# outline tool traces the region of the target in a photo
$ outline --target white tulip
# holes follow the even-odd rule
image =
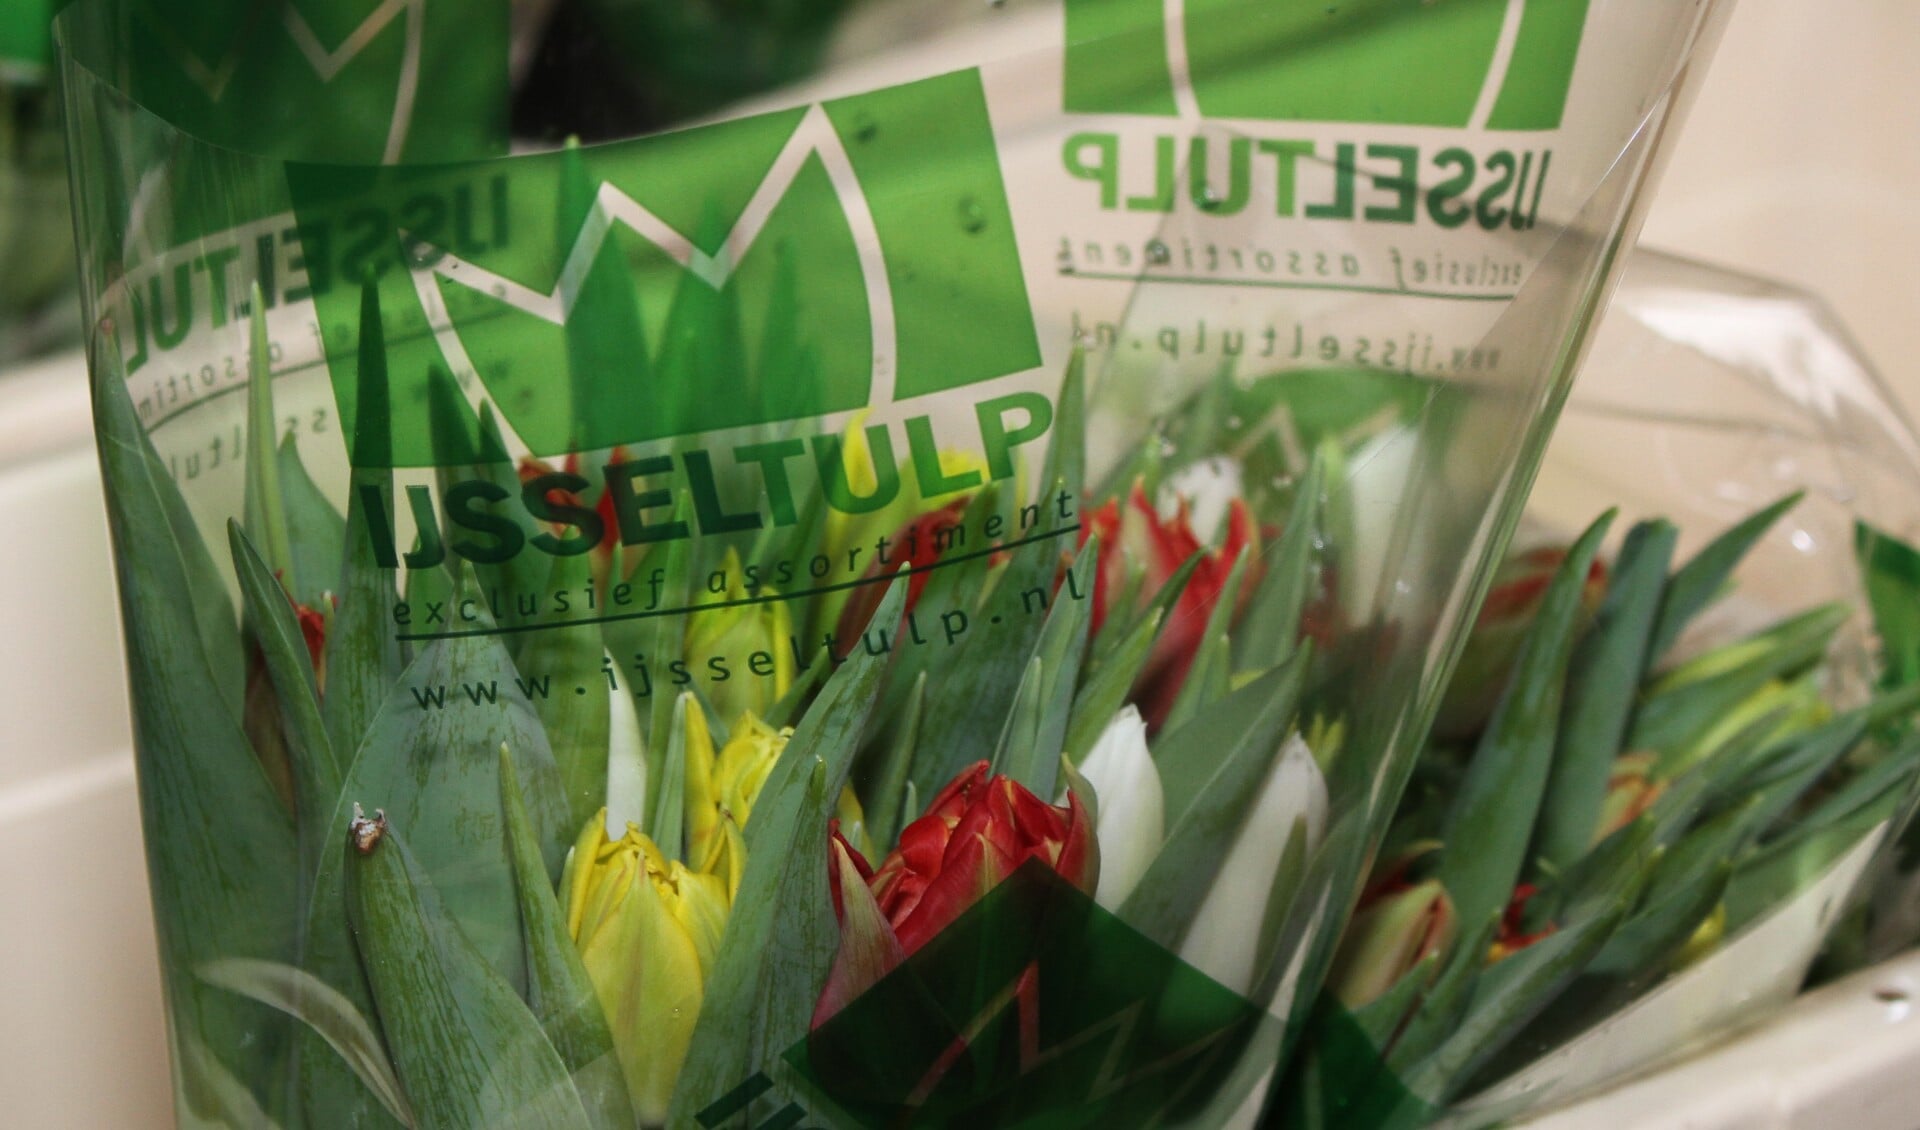
[[[644,738],[638,713],[630,692],[622,687],[609,694],[609,753],[606,816],[607,835],[616,840],[624,834],[629,823],[645,827],[647,787]]]
[[[1095,901],[1109,910],[1117,910],[1136,885],[1160,850],[1164,836],[1164,797],[1160,777],[1150,755],[1146,739],[1146,724],[1135,707],[1128,705],[1114,716],[1079,769],[1095,790],[1098,807],[1096,830],[1100,851],[1100,871]]]
[[[1182,959],[1226,987],[1245,994],[1252,986],[1258,957],[1257,946],[1277,870],[1296,827],[1303,827],[1305,844],[1309,854],[1318,846],[1327,825],[1329,804],[1325,781],[1306,743],[1296,733],[1285,741],[1195,918],[1179,951]]]
[[[1239,463],[1222,454],[1192,463],[1168,475],[1161,487],[1155,504],[1163,520],[1170,520],[1177,514],[1182,500],[1187,505],[1190,527],[1201,544],[1213,544],[1222,537],[1232,502],[1244,496],[1243,476]]]

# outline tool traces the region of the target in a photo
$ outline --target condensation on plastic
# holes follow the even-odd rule
[[[948,192],[936,144],[867,195],[886,190],[969,232],[1012,224],[1036,363],[1002,366],[992,392],[1053,392],[1076,343],[1091,349],[1093,480],[1162,430],[1224,367],[1198,343],[1234,331],[1244,344],[1234,381],[1303,373],[1394,381],[1352,354],[1383,323],[1396,340],[1439,341],[1443,363],[1368,414],[1331,429],[1351,457],[1343,484],[1353,525],[1339,553],[1344,633],[1327,650],[1373,649],[1331,698],[1346,715],[1348,751],[1330,783],[1332,818],[1320,851],[1280,928],[1287,976],[1264,1010],[1302,1020],[1496,557],[1506,543],[1683,101],[1726,7],[1707,0],[1592,5],[1585,99],[1570,103],[1552,189],[1528,227],[1408,251],[1360,224],[1307,229],[1276,222],[1293,208],[1273,182],[1248,186],[1249,200],[1121,210],[1092,225],[1098,178],[1058,176],[1063,149],[1077,143],[1084,168],[1113,134],[1115,146],[1150,154],[1117,195],[1199,181],[1180,140],[1251,149],[1258,123],[1195,120],[1188,106],[1162,116],[1093,81],[1080,97],[1116,99],[1107,114],[1061,112],[1061,59],[1053,8],[984,9],[937,38],[872,30],[842,43],[843,68],[744,108],[762,112],[826,103],[798,125],[862,140],[863,94],[977,65],[1009,204]],[[408,129],[397,115],[370,133],[345,100],[297,109],[273,102],[278,72],[266,65],[193,72],[191,87],[144,70],[153,41],[127,37],[110,0],[80,3],[64,28],[76,202],[98,385],[123,379],[161,461],[209,536],[241,512],[248,326],[236,310],[250,283],[282,298],[269,316],[279,413],[316,483],[340,505],[348,495],[347,400],[354,385],[356,292],[289,297],[266,272],[288,269],[298,223],[403,199],[407,185],[446,186],[496,174],[553,187],[557,156],[536,154],[501,164],[374,171],[381,158],[453,161],[488,138],[490,123],[461,120],[464,138]],[[1382,264],[1506,257],[1526,265],[1500,302],[1423,304],[1406,283],[1315,293],[1293,287],[1228,289],[1160,267],[1209,242],[1266,248],[1291,238],[1310,253]],[[892,270],[889,310],[917,283],[941,295],[935,310],[921,294],[922,340],[970,347],[971,326],[1001,324],[1009,289],[931,257]],[[476,246],[462,261],[541,292],[560,273],[575,236],[549,214],[513,216],[526,258],[509,263]],[[925,380],[941,391],[899,400],[872,390],[872,423],[892,425],[925,411],[948,438],[973,419],[973,396],[937,382],[924,358],[874,367],[874,380]],[[529,399],[500,405],[534,455],[559,458],[554,419],[537,417],[535,395],[570,396],[558,371],[515,385]],[[396,381],[425,380],[419,366],[448,327],[418,304],[387,335]],[[696,175],[697,166],[650,166],[617,145],[584,149],[580,158],[605,176]],[[380,281],[386,310],[441,289],[425,256]],[[852,210],[862,254],[899,235],[900,217]],[[560,409],[558,433],[597,422],[620,404],[587,400]],[[1315,154],[1302,174],[1352,186],[1352,158]],[[1067,65],[1085,67],[1126,46],[1094,36],[1073,43]],[[1281,1053],[1277,1035],[1239,1065],[1246,1085],[1270,1073]],[[1103,279],[1122,245],[1148,258],[1127,267],[1138,279]],[[206,324],[183,325],[190,293],[214,300]],[[426,385],[393,409],[424,421]],[[833,404],[820,429],[837,432],[857,404]],[[1301,470],[1296,449],[1275,468],[1278,489]],[[1269,366],[1243,349],[1272,330]],[[1334,339],[1344,370],[1304,344]],[[934,115],[879,128],[950,125]],[[217,269],[223,292],[196,290]],[[122,571],[143,546],[121,544]],[[1169,77],[1172,102],[1194,94]],[[246,97],[223,105],[223,82]],[[1303,343],[1290,361],[1281,333]],[[1223,1093],[1221,1117],[1243,1104]],[[433,90],[430,57],[419,90]]]

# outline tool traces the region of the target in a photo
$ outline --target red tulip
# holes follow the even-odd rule
[[[1218,547],[1205,547],[1192,528],[1184,498],[1172,518],[1162,518],[1137,482],[1123,505],[1112,499],[1088,515],[1082,527],[1081,542],[1098,533],[1103,555],[1094,584],[1092,628],[1097,633],[1111,612],[1136,613],[1139,609],[1114,610],[1109,604],[1123,588],[1128,568],[1144,568],[1144,580],[1136,600],[1144,608],[1189,558],[1200,555],[1197,567],[1170,614],[1144,670],[1138,696],[1145,716],[1156,729],[1169,711],[1204,640],[1205,629],[1241,552],[1256,547],[1239,596],[1244,603],[1259,582],[1258,528],[1243,500],[1236,498],[1230,503],[1223,542]]]
[[[1091,897],[1098,880],[1098,846],[1085,809],[1070,795],[1066,806],[1049,805],[1007,776],[992,776],[984,760],[959,775],[936,796],[923,815],[902,830],[898,846],[875,871],[834,830],[829,873],[842,933],[842,944],[815,1016],[816,1027],[962,915],[974,903],[1029,860],[1039,859]]]

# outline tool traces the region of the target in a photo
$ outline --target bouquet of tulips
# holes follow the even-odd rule
[[[1896,539],[1860,525],[1858,560],[1883,651],[1879,685],[1866,701],[1847,703],[1843,674],[1829,664],[1838,631],[1858,610],[1842,603],[1801,610],[1748,635],[1685,651],[1682,633],[1727,588],[1736,565],[1796,502],[1796,495],[1751,515],[1675,567],[1675,527],[1657,519],[1630,528],[1610,566],[1597,555],[1613,515],[1602,517],[1577,542],[1520,553],[1501,568],[1440,709],[1438,723],[1344,939],[1290,1096],[1301,1125],[1416,1126],[1476,1094],[1454,1117],[1478,1125],[1581,1091],[1741,1019],[1798,984],[1874,846],[1897,834],[1920,798],[1920,682],[1914,678],[1912,612],[1920,554]]]
[[[1284,1018],[1318,981],[1301,963],[1338,908],[1302,896],[1333,849],[1327,768],[1360,744],[1320,690],[1315,640],[1333,638],[1338,450],[1327,442],[1293,480],[1252,476],[1218,452],[1232,381],[1218,382],[1099,486],[1085,481],[1083,363],[1076,357],[1055,400],[1029,395],[1054,435],[1037,469],[1007,457],[900,457],[860,415],[820,444],[823,488],[790,520],[714,535],[714,499],[664,493],[639,539],[621,477],[654,456],[620,451],[512,462],[489,406],[470,407],[443,373],[434,407],[442,492],[524,500],[523,519],[497,518],[492,536],[555,551],[488,558],[469,523],[441,532],[427,487],[380,469],[386,358],[377,291],[368,286],[360,331],[360,417],[344,514],[314,481],[296,441],[278,436],[264,316],[255,304],[243,515],[212,550],[116,379],[95,381],[101,448],[123,592],[148,847],[184,1124],[264,1126],[787,1126],[804,1115],[865,1125],[974,1125],[1030,1118],[1212,1125],[1260,1102],[1282,1049]],[[861,560],[863,573],[825,586],[769,563]],[[1339,838],[1340,867],[1359,872],[1364,838]],[[414,514],[411,550],[396,544],[395,505]],[[513,595],[538,591],[547,603],[531,621]],[[108,340],[93,363],[109,373],[118,353]],[[834,490],[871,505],[825,507]]]

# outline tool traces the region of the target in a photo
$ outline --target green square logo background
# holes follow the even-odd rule
[[[891,356],[892,397],[904,401],[1033,368],[1042,363],[979,73],[964,71],[823,103],[599,147],[462,165],[377,170],[295,167],[290,172],[304,243],[334,284],[316,297],[329,328],[356,324],[362,296],[349,282],[374,271],[389,330],[385,350],[394,466],[433,466],[434,394],[456,362],[428,323],[434,304],[449,312],[457,344],[506,422],[540,456],[855,410],[885,394],[874,386],[876,353]],[[344,425],[354,434],[359,381],[355,342],[329,339],[329,365]],[[868,298],[875,293],[889,305],[884,320]]]
[[[1206,117],[1463,127],[1468,124],[1494,61],[1509,0],[1185,0],[1185,60],[1197,106]],[[1167,31],[1166,0],[1066,0],[1065,110],[1082,113],[1175,114],[1172,48]],[[1560,125],[1587,14],[1588,0],[1526,0],[1508,66],[1486,126],[1501,130],[1551,130]]]

